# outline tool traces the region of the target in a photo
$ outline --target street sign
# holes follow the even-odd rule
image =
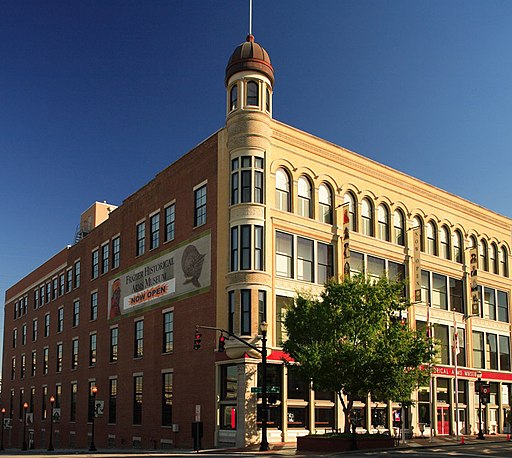
[[[274,386],[269,386],[271,387],[267,387],[267,394],[280,394],[280,387]],[[253,393],[257,393],[261,394],[262,392],[262,387],[251,387],[251,392]]]

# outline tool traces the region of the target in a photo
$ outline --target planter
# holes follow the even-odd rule
[[[348,436],[331,436],[312,435],[308,436],[302,436],[297,438],[297,451],[332,452],[345,451],[353,449],[353,438]],[[393,448],[395,445],[395,440],[392,436],[386,435],[379,435],[356,435],[357,445],[357,449],[361,450],[374,449],[380,449]]]

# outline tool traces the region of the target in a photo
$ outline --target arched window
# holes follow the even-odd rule
[[[509,277],[508,260],[508,251],[506,247],[502,247],[500,251],[500,274],[505,277]]]
[[[390,241],[390,231],[389,212],[388,208],[384,205],[380,204],[377,211],[378,219],[378,236],[380,240]]]
[[[350,221],[349,226],[350,231],[357,231],[357,221],[356,204],[356,200],[354,196],[351,192],[347,192],[344,196],[344,204],[348,204],[349,208],[349,217]]]
[[[230,95],[230,111],[236,110],[237,109],[238,101],[238,88],[236,84],[231,88]]]
[[[413,228],[419,228],[420,230],[420,235],[419,233],[420,241],[420,248],[423,253],[425,251],[424,240],[424,227],[422,218],[416,215],[413,219]]]
[[[312,217],[311,194],[311,185],[309,181],[305,176],[301,176],[298,181],[298,211],[299,215],[310,218]]]
[[[498,248],[496,244],[492,242],[490,252],[490,266],[492,273],[497,274],[499,274],[499,265],[498,252]]]
[[[462,235],[459,230],[455,230],[455,231],[452,236],[453,250],[453,260],[458,263],[462,263],[463,261],[463,246]]]
[[[319,216],[321,221],[325,223],[332,224],[333,220],[332,203],[332,195],[330,187],[322,182],[319,187],[318,193],[319,205]]]
[[[488,247],[487,242],[483,239],[481,239],[479,245],[479,249],[480,259],[479,268],[486,271],[489,271],[489,262]]]
[[[400,209],[395,210],[393,218],[394,222],[394,242],[399,245],[405,246],[405,218],[403,213]]]
[[[437,249],[437,229],[435,224],[433,221],[429,221],[427,225],[427,253],[432,255],[436,255],[438,254]]]
[[[271,94],[269,89],[267,85],[266,89],[265,94],[266,92],[265,107],[267,112],[270,112],[271,108]]]
[[[446,226],[442,226],[441,228],[440,237],[440,256],[445,259],[451,259],[450,240],[450,234],[449,230]]]
[[[259,96],[258,83],[257,83],[253,81],[249,81],[247,84],[247,105],[250,106],[259,106]]]
[[[364,198],[361,203],[362,230],[362,234],[370,236],[374,236],[374,224],[373,207],[371,202],[366,198]]]
[[[287,172],[281,168],[276,171],[276,208],[279,210],[290,211],[291,207],[290,190],[290,181]]]
[[[472,235],[472,237],[471,235],[469,239],[470,241],[470,248],[477,248],[477,241],[476,237]]]

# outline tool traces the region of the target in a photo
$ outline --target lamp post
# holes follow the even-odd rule
[[[262,352],[261,350],[262,358],[262,436],[260,448],[260,451],[269,451],[269,446],[267,438],[267,422],[268,414],[267,391],[267,335],[268,325],[266,321],[261,323],[260,328],[262,335]]]
[[[0,450],[4,451],[4,434],[5,422],[4,422],[6,410],[7,409],[3,408],[1,410],[2,418],[1,433]]]
[[[54,451],[53,442],[53,424],[54,420],[53,411],[53,407],[55,402],[55,398],[52,394],[49,399],[50,405],[50,436],[48,448],[47,450],[50,451]]]
[[[95,444],[95,421],[96,409],[95,405],[96,397],[98,390],[97,386],[92,386],[91,391],[93,399],[93,407],[92,424],[92,428],[91,445],[90,443],[89,451],[95,451],[97,450]]]
[[[24,402],[23,407],[24,410],[23,415],[23,438],[22,449],[23,451],[27,450],[26,432],[27,418],[27,410],[29,406],[28,402]]]
[[[481,388],[482,382],[481,378],[482,376],[482,372],[478,371],[476,375],[477,375],[477,385],[476,387],[478,392],[479,402],[479,431],[477,437],[479,439],[485,439],[483,432],[482,425],[482,415]]]

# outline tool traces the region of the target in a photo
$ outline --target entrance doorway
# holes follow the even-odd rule
[[[450,435],[449,412],[449,407],[447,406],[439,407],[438,405],[437,410],[437,433],[440,435]]]

